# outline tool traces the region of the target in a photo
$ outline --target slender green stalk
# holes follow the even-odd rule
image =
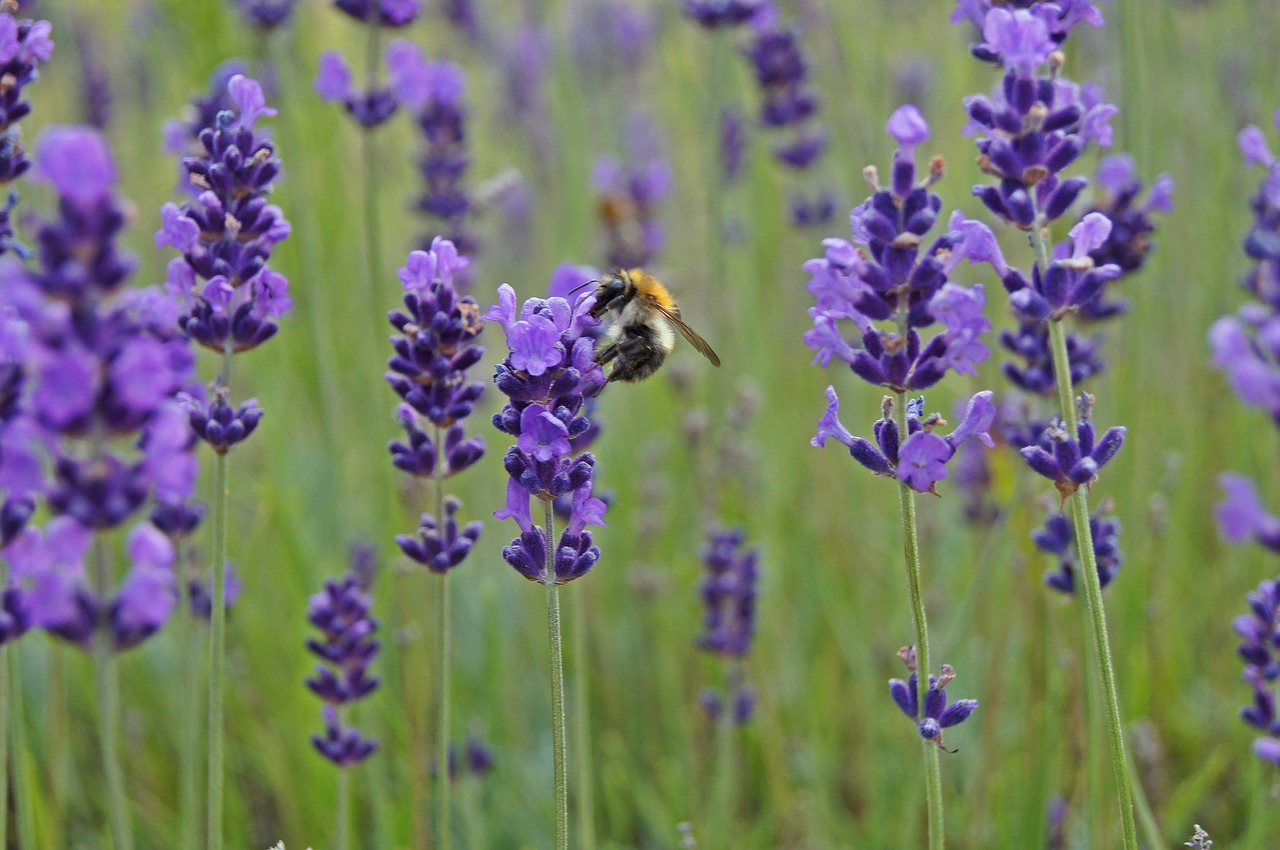
[[[1083,588],[1088,614],[1088,624],[1094,650],[1097,673],[1102,685],[1105,717],[1110,745],[1110,760],[1121,816],[1124,846],[1128,850],[1137,850],[1138,846],[1131,791],[1128,776],[1118,695],[1102,595],[1090,525],[1087,487],[1080,487],[1068,498],[1077,549],[1081,561],[1079,586]],[[1064,328],[1060,321],[1049,321],[1049,331],[1059,406],[1069,435],[1074,440],[1078,435],[1078,425]],[[1043,272],[1049,269],[1049,253],[1041,217],[1037,215],[1031,236],[1036,258]]]
[[[225,585],[229,499],[226,453],[216,453],[214,459],[214,496],[212,510],[212,601],[211,606],[208,733],[209,762],[208,781],[208,850],[223,850],[224,753],[223,710],[224,663],[226,635]],[[230,392],[232,350],[229,343],[224,348],[221,374],[218,379],[219,391]]]
[[[723,665],[722,690],[724,701],[717,719],[715,733],[715,753],[712,782],[713,794],[711,815],[708,819],[705,837],[711,847],[734,848],[733,832],[735,801],[735,778],[738,771],[733,700],[736,689],[741,686],[741,663],[736,659],[726,659]]]
[[[546,589],[551,676],[554,777],[554,850],[568,850],[568,809],[566,731],[563,664],[560,607],[554,568],[555,547],[553,502],[544,501],[544,521],[547,555],[543,582]]]
[[[441,850],[449,850],[452,844],[451,815],[452,780],[449,773],[450,681],[450,649],[449,598],[447,576],[447,572],[438,574],[436,592],[438,697],[439,701],[437,749],[437,847]],[[436,518],[439,526],[443,530],[444,517],[442,504]]]
[[[100,730],[100,751],[107,790],[108,816],[115,850],[132,850],[133,845],[123,774],[119,757],[118,732],[120,721],[120,700],[116,664],[109,627],[103,626],[95,637],[95,674]],[[100,533],[94,535],[93,554],[98,599],[108,599],[111,588],[111,565],[104,536]]]
[[[346,850],[349,846],[350,822],[350,784],[349,779],[350,767],[339,767],[337,781],[337,823],[336,850]]]
[[[593,785],[591,774],[590,743],[590,716],[588,654],[586,648],[586,624],[587,608],[583,585],[570,593],[572,607],[570,628],[573,645],[575,684],[574,692],[575,712],[574,740],[576,753],[575,774],[577,807],[576,830],[579,837],[578,847],[582,850],[596,850]]]
[[[378,199],[378,177],[375,128],[361,128],[364,174],[364,207],[365,245],[368,277],[364,289],[368,303],[382,303],[376,294],[382,283],[379,242],[380,229]],[[366,49],[366,84],[371,89],[376,83],[379,58],[379,27],[370,23]],[[378,328],[382,327],[384,321],[378,311],[373,312]]]
[[[13,780],[12,795],[14,799],[18,845],[21,850],[29,850],[38,846],[33,805],[36,795],[35,790],[28,781],[31,752],[28,742],[26,714],[23,708],[27,703],[24,694],[21,657],[15,646],[10,661],[10,671],[12,748],[11,757]]]
[[[921,566],[919,556],[917,519],[913,491],[904,483],[899,485],[900,515],[904,533],[904,550],[909,598],[916,641],[915,647],[917,668],[918,705],[923,708],[928,693],[930,664],[926,616],[921,587]],[[940,761],[938,747],[933,742],[921,739],[925,765],[929,844],[930,850],[943,850],[945,832]],[[905,392],[898,395],[899,425],[902,434],[906,434],[906,401]]]
[[[915,638],[918,707],[923,711],[929,689],[930,654],[926,614],[923,599],[916,510],[913,491],[904,483],[899,483],[899,501],[909,602],[911,607]],[[924,759],[926,800],[928,817],[929,850],[943,850],[945,839],[945,829],[939,747],[930,740],[921,739]],[[908,416],[906,392],[898,392],[896,408],[900,439],[905,440],[908,433]],[[900,339],[907,339],[908,331],[905,296],[898,311],[897,320]]]
[[[6,646],[0,649],[0,800],[8,801],[9,741],[13,731],[10,725],[11,716],[10,707],[10,658],[12,647]],[[7,845],[8,827],[8,803],[0,806],[0,844]],[[15,747],[15,756],[13,770],[16,777],[18,773]]]
[[[50,646],[50,660],[48,677],[50,701],[48,709],[51,776],[51,791],[49,805],[46,810],[48,828],[47,837],[51,845],[56,847],[67,846],[66,831],[66,818],[68,791],[71,780],[70,725],[68,711],[66,666],[67,648],[57,643]]]
[[[192,608],[190,584],[182,567],[181,550],[178,559],[179,610],[178,615],[183,662],[181,675],[185,681],[179,700],[182,726],[179,756],[179,847],[196,847],[198,841],[200,761],[200,707],[202,687],[202,670],[199,632]]]

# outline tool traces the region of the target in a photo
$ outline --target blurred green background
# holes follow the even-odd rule
[[[473,294],[487,306],[505,281],[523,298],[542,294],[557,262],[604,263],[590,170],[599,153],[624,154],[638,114],[671,162],[674,189],[659,209],[669,242],[654,266],[725,362],[715,371],[683,345],[655,380],[605,391],[599,404],[598,487],[613,493],[599,566],[566,589],[570,691],[588,664],[587,715],[570,713],[570,728],[588,722],[596,830],[601,848],[676,848],[686,820],[704,848],[901,848],[923,846],[923,790],[916,732],[887,697],[886,679],[903,674],[894,652],[911,638],[895,492],[835,449],[809,446],[829,382],[840,390],[845,424],[868,435],[881,394],[846,372],[816,368],[801,341],[811,303],[801,265],[827,236],[848,236],[844,213],[867,195],[863,165],[887,167],[894,143],[881,129],[893,108],[911,98],[934,130],[921,152],[946,157],[945,208],[983,215],[968,189],[980,181],[960,99],[993,86],[996,74],[967,55],[972,32],[949,24],[946,0],[796,0],[779,4],[802,31],[830,143],[807,185],[834,189],[839,213],[830,225],[801,232],[788,224],[785,203],[794,180],[769,157],[769,139],[753,132],[745,179],[726,191],[716,177],[718,109],[730,101],[753,114],[759,96],[732,39],[699,30],[673,2],[646,3],[656,31],[642,73],[617,77],[593,71],[570,35],[589,2],[476,3],[488,43],[470,43],[447,24],[435,4],[402,36],[467,69],[473,186],[515,168],[527,195],[527,219],[493,208],[477,225],[485,246],[474,262]],[[377,133],[381,281],[365,276],[361,137],[346,116],[311,91],[319,53],[340,48],[359,69],[366,34],[323,1],[302,0],[289,27],[263,40],[223,0],[42,0],[31,13],[52,20],[57,49],[34,86],[24,132],[82,120],[83,56],[108,71],[113,98],[108,134],[135,217],[128,244],[140,257],[139,285],[159,283],[171,254],[151,247],[161,204],[174,197],[178,165],[161,151],[160,123],[205,89],[210,71],[232,56],[275,78],[273,130],[286,171],[274,197],[295,226],[273,263],[290,279],[296,308],[275,341],[236,362],[236,397],[256,396],[267,413],[256,437],[231,456],[232,556],[245,590],[229,621],[228,846],[331,847],[336,772],[306,740],[321,725],[319,701],[304,688],[307,597],[345,568],[348,545],[370,540],[382,553],[375,605],[385,644],[375,668],[385,684],[356,714],[382,750],[353,773],[359,848],[409,848],[414,834],[410,787],[425,779],[434,723],[431,577],[397,556],[391,535],[413,530],[416,499],[387,460],[396,398],[381,378],[389,348],[381,315],[399,300],[394,271],[430,224],[415,216],[417,129],[402,115]],[[1234,137],[1249,122],[1267,129],[1280,99],[1280,5],[1239,0],[1104,5],[1108,26],[1073,36],[1066,75],[1101,82],[1119,108],[1114,150],[1133,153],[1142,177],[1174,174],[1176,211],[1163,221],[1145,271],[1122,284],[1132,314],[1104,328],[1107,372],[1092,382],[1099,425],[1126,424],[1129,442],[1094,489],[1093,505],[1111,497],[1123,526],[1124,567],[1106,595],[1129,750],[1167,846],[1180,846],[1198,821],[1223,848],[1280,847],[1279,778],[1255,759],[1237,710],[1249,700],[1229,623],[1277,564],[1256,547],[1224,547],[1211,518],[1220,470],[1250,471],[1278,502],[1275,428],[1240,405],[1207,361],[1206,328],[1239,305],[1248,199],[1262,172],[1243,169]],[[943,763],[950,847],[1043,848],[1051,798],[1066,797],[1068,847],[1119,847],[1103,738],[1089,732],[1078,607],[1042,586],[1051,562],[1028,543],[1052,490],[1004,448],[990,455],[1003,518],[987,529],[964,524],[960,489],[945,481],[941,499],[919,498],[927,605],[935,656],[958,670],[950,694],[982,701],[973,719],[948,733]],[[500,559],[515,527],[488,518],[503,503],[505,438],[487,424],[500,399],[491,389],[469,428],[487,439],[486,459],[448,486],[486,527],[472,556],[450,578],[454,603],[454,739],[475,729],[494,750],[496,769],[457,791],[458,847],[539,848],[551,846],[551,743],[543,596]],[[89,657],[34,634],[19,643],[31,748],[21,782],[32,791],[41,847],[96,848],[106,841]],[[722,671],[693,645],[700,628],[700,550],[708,522],[740,525],[763,552],[757,639],[745,672],[760,694],[754,719],[738,737],[736,808],[709,833],[715,740],[697,697]],[[177,750],[187,693],[181,642],[171,629],[122,658],[125,770],[140,848],[176,847]],[[533,21],[553,47],[541,83],[541,130],[513,115],[501,47]],[[1010,392],[993,355],[978,380],[951,377],[928,398],[942,412],[980,388]],[[986,284],[993,323],[1009,325],[1001,287],[990,274],[965,265],[958,278]],[[495,327],[476,375],[484,380],[505,349]],[[48,195],[24,184],[21,210],[48,210]],[[1006,257],[1025,268],[1030,248],[1005,232]],[[1095,823],[1084,816],[1090,794],[1101,800]]]

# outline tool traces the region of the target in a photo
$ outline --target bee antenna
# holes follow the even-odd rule
[[[590,285],[594,284],[598,284],[601,282],[597,279],[592,279],[594,280],[589,280],[569,290],[570,294],[578,291]]]

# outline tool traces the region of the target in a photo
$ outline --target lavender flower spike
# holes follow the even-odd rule
[[[517,439],[503,461],[509,477],[506,506],[493,514],[497,519],[516,519],[521,533],[503,552],[504,559],[530,581],[561,584],[586,574],[601,556],[586,525],[604,525],[605,503],[591,495],[595,457],[588,452],[572,457],[570,440],[590,429],[590,421],[583,415],[585,402],[606,380],[599,365],[595,363],[593,340],[584,333],[599,323],[588,314],[595,297],[587,292],[572,306],[563,298],[529,298],[517,313],[515,291],[504,283],[499,289],[499,304],[491,309],[486,318],[501,325],[507,336],[509,354],[495,370],[495,383],[509,401],[493,419],[495,428]],[[573,512],[553,551],[553,575],[545,574],[548,541],[542,528],[533,522],[529,499],[551,500],[572,493]]]
[[[379,642],[372,637],[379,623],[369,615],[370,602],[367,592],[359,587],[353,574],[340,581],[327,581],[324,590],[311,599],[308,615],[310,621],[322,634],[322,638],[307,640],[307,648],[321,659],[313,677],[305,682],[310,690],[325,701],[325,736],[313,735],[311,740],[319,753],[338,766],[344,768],[364,760],[375,750],[377,744],[354,729],[345,729],[338,714],[340,708],[369,694],[378,687],[379,680],[369,675],[368,666],[379,651]]]
[[[938,414],[923,415],[923,397],[908,403],[908,438],[901,442],[899,425],[892,416],[893,400],[886,396],[882,409],[882,418],[874,425],[875,443],[852,435],[838,419],[839,399],[833,387],[827,387],[828,407],[810,444],[821,448],[830,437],[848,447],[853,458],[875,474],[895,478],[918,492],[936,493],[935,485],[949,475],[947,465],[963,442],[975,437],[989,447],[995,445],[987,431],[994,422],[996,414],[991,391],[984,391],[972,396],[960,425],[949,435],[943,437],[933,433],[934,428],[947,424]]]
[[[942,741],[943,730],[961,724],[978,708],[979,702],[973,698],[948,702],[946,688],[955,677],[954,669],[949,664],[941,664],[939,676],[930,676],[922,712],[919,702],[918,673],[913,669],[908,680],[893,679],[889,681],[890,695],[903,713],[917,722],[917,728],[921,737],[946,750]],[[914,652],[909,648],[899,654],[914,657]]]

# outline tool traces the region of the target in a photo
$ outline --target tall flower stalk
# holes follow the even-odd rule
[[[1059,420],[1021,451],[1035,471],[1052,479],[1070,516],[1081,568],[1087,623],[1097,678],[1101,686],[1113,778],[1126,850],[1137,850],[1132,791],[1125,756],[1121,713],[1090,520],[1088,490],[1100,467],[1097,451],[1115,453],[1123,439],[1123,429],[1111,429],[1095,446],[1093,428],[1080,425],[1092,406],[1092,398],[1075,392],[1071,352],[1063,319],[1085,310],[1123,270],[1115,263],[1098,263],[1091,254],[1111,235],[1112,223],[1103,213],[1089,213],[1071,232],[1073,244],[1070,252],[1051,250],[1047,231],[1051,224],[1064,216],[1089,184],[1085,177],[1068,175],[1067,170],[1091,144],[1111,145],[1110,120],[1118,109],[1104,101],[1096,87],[1077,85],[1061,74],[1066,61],[1060,46],[1080,23],[1102,25],[1102,16],[1091,0],[1062,7],[1045,3],[1029,9],[1013,9],[982,0],[960,4],[952,21],[974,23],[984,40],[973,47],[974,57],[998,66],[1004,72],[996,95],[967,97],[964,105],[977,136],[980,169],[996,182],[974,187],[974,193],[996,217],[1028,234],[1034,252],[1030,274],[1008,268],[991,238],[989,260],[1000,275],[1017,317],[1047,332]]]
[[[503,551],[503,557],[522,577],[544,585],[547,607],[552,703],[554,822],[554,848],[564,850],[569,847],[567,751],[559,586],[586,574],[601,558],[586,524],[604,525],[605,504],[591,495],[595,458],[590,452],[573,456],[571,440],[589,431],[591,424],[584,414],[585,401],[605,385],[604,372],[594,360],[594,341],[586,332],[599,323],[588,314],[595,297],[586,293],[572,306],[564,298],[529,298],[518,311],[515,291],[504,283],[499,289],[499,302],[485,317],[503,326],[510,353],[496,369],[494,381],[509,401],[492,419],[496,429],[517,439],[503,460],[508,477],[506,505],[493,516],[517,521],[521,534]],[[570,518],[557,539],[553,502],[560,497],[570,498]],[[544,508],[536,523],[529,502],[536,497]]]
[[[996,416],[989,390],[973,396],[958,427],[944,438],[939,432],[947,423],[938,413],[926,415],[923,397],[908,400],[908,394],[933,387],[951,370],[970,375],[990,354],[980,337],[991,328],[982,311],[986,298],[981,284],[964,289],[947,279],[961,260],[978,261],[984,246],[971,239],[974,223],[954,212],[946,232],[924,250],[924,240],[940,216],[941,199],[929,190],[943,175],[943,162],[935,157],[925,177],[916,180],[915,147],[928,138],[928,126],[915,106],[896,109],[885,128],[898,141],[889,184],[882,186],[874,166],[863,171],[875,193],[850,213],[852,240],[824,239],[825,256],[805,263],[816,304],[809,312],[815,326],[803,338],[822,366],[839,359],[864,381],[889,390],[874,428],[875,443],[852,435],[838,419],[839,400],[834,386],[827,389],[828,408],[811,443],[820,447],[830,438],[844,444],[857,462],[875,474],[897,480],[909,604],[913,615],[914,645],[907,648],[914,700],[903,703],[898,684],[890,684],[895,701],[916,720],[922,738],[930,849],[944,845],[944,821],[940,762],[941,724],[931,712],[938,698],[935,688],[950,675],[945,664],[939,677],[929,676],[931,651],[925,609],[916,516],[915,493],[937,493],[936,486],[949,475],[947,465],[960,445],[975,437],[992,446],[987,431]],[[924,343],[920,330],[939,325],[942,329]],[[955,725],[977,706],[975,701],[966,713],[949,717]],[[875,322],[886,322],[893,330],[880,329]],[[856,331],[851,340],[845,325]]]
[[[376,742],[351,725],[349,715],[351,704],[365,697],[378,687],[379,680],[369,675],[368,667],[379,651],[379,643],[373,636],[378,627],[378,621],[370,616],[369,582],[373,576],[353,570],[340,581],[327,581],[322,592],[311,597],[307,619],[321,632],[321,638],[307,640],[307,648],[320,659],[313,676],[305,684],[324,701],[325,734],[310,737],[318,753],[339,768],[335,847],[346,850],[350,839],[350,801],[349,768],[365,760],[376,750]]]
[[[120,705],[115,654],[145,641],[167,621],[174,606],[173,549],[165,535],[152,523],[135,519],[148,500],[186,499],[194,485],[195,465],[178,396],[188,386],[193,360],[188,345],[175,331],[167,300],[157,293],[126,288],[136,262],[114,246],[125,221],[125,205],[115,192],[116,170],[109,149],[98,131],[81,126],[49,128],[38,141],[34,177],[51,183],[60,198],[57,218],[33,221],[37,252],[29,269],[1,259],[0,290],[28,328],[32,370],[25,407],[5,428],[5,487],[42,495],[52,517],[43,529],[28,527],[14,535],[11,522],[5,555],[24,599],[27,622],[94,653],[101,759],[113,845],[119,850],[132,847],[133,838],[118,743]],[[124,548],[130,567],[117,588],[112,532],[130,523]],[[32,830],[20,824],[19,835],[27,841]]]
[[[413,251],[398,274],[405,290],[403,311],[393,311],[387,316],[399,335],[393,338],[394,355],[388,360],[387,380],[403,401],[396,416],[407,437],[388,446],[396,468],[432,484],[435,512],[422,513],[416,534],[397,536],[396,541],[407,557],[427,568],[436,578],[437,717],[436,790],[438,848],[451,847],[451,787],[448,776],[450,713],[450,622],[447,574],[467,557],[482,528],[477,520],[460,530],[456,517],[461,503],[445,493],[445,479],[466,470],[484,455],[484,443],[480,437],[466,438],[464,423],[484,391],[484,383],[469,381],[466,372],[482,358],[484,349],[474,343],[484,326],[476,300],[457,295],[454,277],[468,266],[468,258],[459,254],[452,242],[437,236],[428,251]]]
[[[1239,145],[1246,164],[1260,166],[1266,171],[1250,204],[1254,216],[1242,246],[1253,264],[1241,279],[1241,286],[1252,298],[1233,315],[1219,318],[1208,333],[1214,364],[1223,371],[1242,402],[1267,414],[1274,425],[1280,425],[1280,348],[1269,329],[1275,325],[1280,306],[1280,162],[1273,154],[1261,129],[1251,125],[1239,134]],[[1233,629],[1241,639],[1237,652],[1244,664],[1244,678],[1252,690],[1250,703],[1240,711],[1242,720],[1260,733],[1252,748],[1259,759],[1280,766],[1280,712],[1276,711],[1280,685],[1280,579],[1262,581],[1248,596],[1248,612],[1234,619]],[[1218,480],[1227,497],[1217,506],[1217,518],[1223,537],[1232,543],[1254,541],[1273,553],[1280,553],[1280,519],[1265,508],[1252,477],[1236,473],[1223,473]],[[1275,124],[1280,130],[1280,110],[1275,111]]]
[[[0,1],[0,76],[5,82],[0,93],[0,184],[7,194],[0,202],[0,259],[11,253],[25,258],[27,249],[16,241],[10,216],[18,198],[13,183],[31,167],[18,123],[30,113],[31,103],[24,99],[24,89],[39,77],[39,65],[51,57],[53,45],[50,22],[15,18],[12,6]],[[22,590],[14,585],[6,560],[0,575],[0,703],[0,801],[9,799],[9,765],[12,757],[14,776],[20,776],[26,759],[24,704],[21,692],[22,668],[8,645],[22,635],[30,625]],[[31,328],[10,305],[0,309],[0,436],[4,435],[10,423],[22,418],[24,385],[29,382]],[[36,505],[28,489],[35,481],[10,480],[4,469],[8,465],[0,456],[0,555],[27,523]],[[18,781],[13,788],[18,816],[18,846],[32,847],[31,790]],[[0,837],[8,834],[8,805],[0,813]]]
[[[232,356],[257,348],[278,332],[278,319],[292,307],[287,279],[267,266],[273,248],[291,233],[281,210],[266,200],[281,167],[271,140],[255,127],[260,116],[276,114],[266,103],[258,82],[238,74],[226,84],[232,108],[218,111],[211,124],[199,130],[200,154],[184,157],[182,165],[197,196],[179,205],[167,202],[162,209],[163,223],[155,238],[156,247],[171,245],[183,254],[169,263],[166,286],[180,315],[176,322],[190,340],[220,355],[220,367],[207,399],[193,393],[186,397],[189,424],[196,436],[214,451],[211,560],[212,566],[209,692],[208,849],[223,848],[224,701],[229,487],[227,454],[254,432],[263,413],[253,398],[238,405],[232,404]]]
[[[324,100],[341,102],[362,130],[362,157],[364,172],[364,218],[367,273],[366,294],[382,280],[379,241],[381,233],[376,139],[373,131],[391,117],[398,108],[398,56],[404,54],[405,42],[395,43],[387,47],[385,59],[391,79],[386,85],[379,82],[380,55],[382,48],[382,30],[402,28],[413,22],[420,12],[420,0],[334,0],[334,7],[367,27],[362,90],[353,85],[351,70],[340,53],[330,51],[321,56],[315,88]]]

